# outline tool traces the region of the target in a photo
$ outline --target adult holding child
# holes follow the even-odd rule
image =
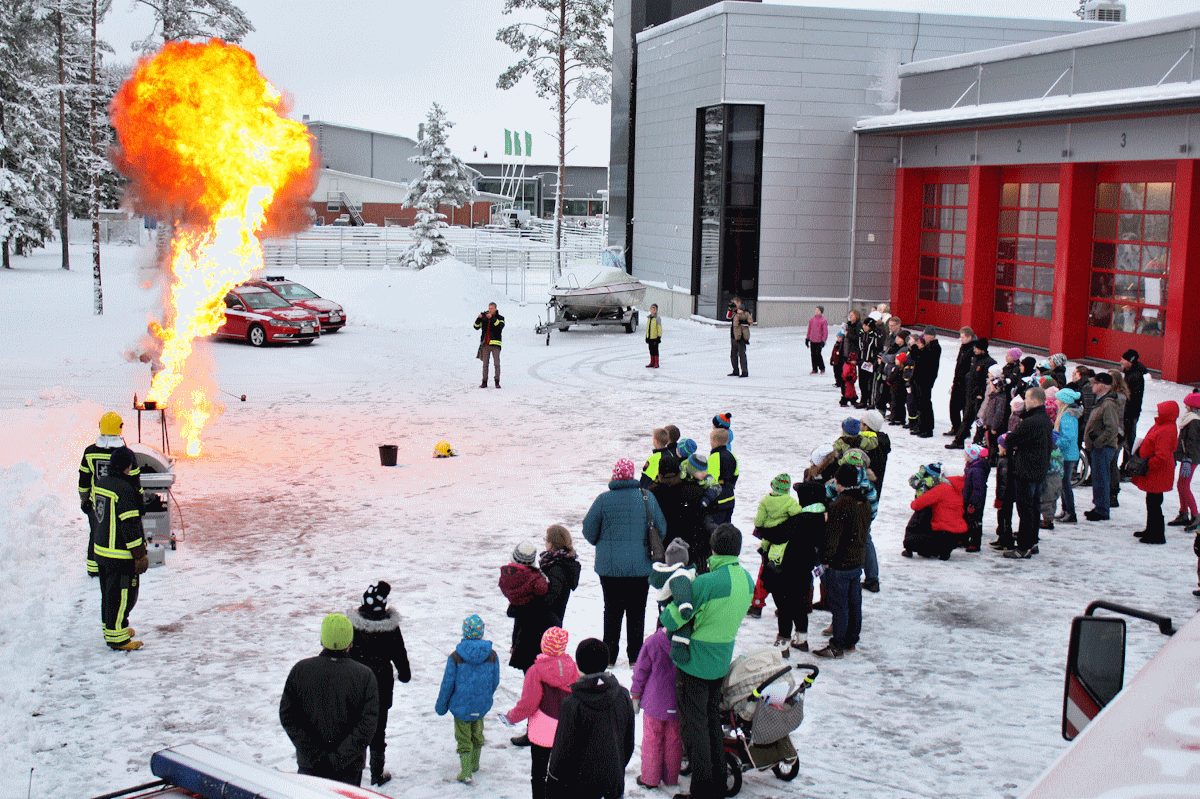
[[[667,531],[666,521],[654,495],[640,488],[633,462],[625,457],[615,463],[607,490],[595,499],[581,524],[585,539],[595,547],[595,571],[599,575],[604,601],[603,639],[609,650],[609,664],[615,664],[619,648],[619,640],[623,619],[627,629],[627,650],[630,662],[635,664],[644,638],[645,610],[652,564],[647,549],[647,525],[651,520],[664,536]]]

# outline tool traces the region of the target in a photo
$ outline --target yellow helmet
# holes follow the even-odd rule
[[[116,412],[108,411],[99,419],[99,429],[101,435],[110,436],[117,436],[121,435],[123,424],[122,418]]]
[[[446,440],[441,440],[434,446],[434,457],[451,457],[457,454]]]

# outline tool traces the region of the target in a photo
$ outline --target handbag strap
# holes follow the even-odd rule
[[[646,528],[648,532],[651,525],[651,517],[648,504],[648,493],[646,489],[639,489],[643,499],[643,501],[646,519]]]

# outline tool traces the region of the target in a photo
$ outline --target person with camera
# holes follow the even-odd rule
[[[494,384],[497,389],[501,388],[500,383],[500,354],[502,343],[502,332],[505,322],[504,317],[498,313],[498,309],[496,303],[490,303],[487,310],[481,312],[474,323],[474,328],[481,331],[480,345],[477,356],[482,362],[482,381],[479,388],[487,388],[489,358],[494,359]]]
[[[748,344],[750,327],[754,324],[752,316],[744,307],[741,298],[734,297],[727,307],[727,317],[731,322],[731,348],[730,355],[732,371],[728,376],[743,377],[748,377],[748,370],[746,348]]]

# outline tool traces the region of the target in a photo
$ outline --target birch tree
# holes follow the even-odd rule
[[[532,78],[537,96],[549,100],[557,116],[558,170],[555,195],[554,233],[556,252],[556,275],[561,272],[563,197],[567,149],[566,138],[570,110],[578,100],[585,99],[597,104],[606,103],[610,96],[611,53],[607,39],[612,27],[612,0],[505,0],[504,15],[519,11],[541,12],[544,16],[537,22],[518,22],[500,29],[495,37],[523,57],[500,75],[496,86],[507,91],[526,77]]]

